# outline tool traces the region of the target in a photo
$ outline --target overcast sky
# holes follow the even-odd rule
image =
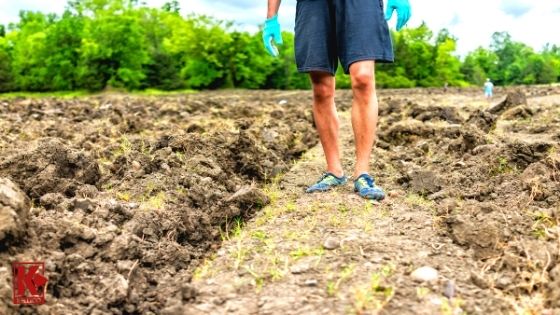
[[[524,42],[539,50],[547,43],[560,45],[560,0],[410,0],[413,14],[409,26],[418,26],[424,20],[431,29],[436,31],[442,28],[448,28],[452,34],[459,38],[458,47],[459,53],[463,55],[479,46],[487,47],[491,40],[492,33],[496,31],[508,31],[515,40]],[[179,0],[183,13],[195,13],[211,15],[221,19],[233,20],[238,23],[239,28],[250,31],[256,31],[262,22],[266,12],[266,0]],[[19,10],[36,10],[47,12],[61,13],[64,9],[66,1],[56,0],[0,0],[0,23],[5,24],[17,21]],[[280,12],[280,20],[284,29],[293,31],[296,0],[283,0]],[[150,6],[162,6],[165,0],[143,0]],[[390,26],[395,27],[394,19]]]

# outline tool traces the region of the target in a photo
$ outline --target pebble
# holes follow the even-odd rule
[[[80,209],[85,211],[90,212],[94,210],[96,206],[95,202],[90,199],[85,198],[83,199],[76,199],[73,201],[73,205],[74,209]]]
[[[142,168],[141,164],[137,161],[133,161],[131,164],[132,168],[137,171],[141,169]]]
[[[447,297],[448,299],[452,299],[455,295],[456,288],[455,284],[453,280],[448,280],[443,291],[443,295]]]
[[[306,263],[302,263],[295,265],[290,268],[290,272],[293,274],[299,274],[307,272],[310,269],[310,265]]]
[[[329,237],[324,241],[323,246],[324,248],[328,250],[333,250],[338,248],[339,246],[340,248],[340,242],[337,238],[333,237]]]
[[[415,280],[421,282],[430,282],[435,281],[437,280],[439,275],[437,270],[433,268],[428,266],[424,266],[417,269],[411,273],[411,277]]]
[[[495,286],[500,289],[505,289],[512,284],[512,282],[511,278],[510,278],[506,276],[500,278],[496,281]]]
[[[316,287],[318,285],[318,281],[315,279],[309,279],[304,282],[305,287],[306,286],[311,287]]]
[[[474,272],[471,272],[470,277],[471,281],[477,286],[482,289],[487,289],[489,286],[488,282],[481,276]]]

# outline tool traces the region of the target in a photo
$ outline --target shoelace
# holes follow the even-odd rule
[[[369,188],[374,188],[375,186],[373,178],[368,176],[367,177],[363,176],[365,177],[362,177],[358,180],[363,186],[364,184],[362,181],[362,180],[365,181],[365,187],[366,185]]]

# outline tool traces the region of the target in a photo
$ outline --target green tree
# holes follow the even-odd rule
[[[487,78],[491,78],[492,80],[497,81],[502,77],[499,73],[498,69],[498,56],[492,51],[480,47],[467,55],[461,67],[461,71],[464,75],[465,79],[469,82],[476,85],[481,85],[485,82]]]
[[[73,15],[70,11],[66,11],[63,15],[61,19],[54,24],[47,30],[45,48],[48,53],[46,61],[48,88],[50,90],[71,90],[75,89],[79,86],[78,77],[76,71],[79,61],[83,34],[84,20],[82,16]]]
[[[13,31],[6,35],[9,43],[13,45],[12,54],[12,62],[11,67],[15,88],[19,90],[40,91],[47,90],[47,78],[48,70],[46,64],[46,59],[49,54],[46,43],[46,31],[52,22],[51,18],[39,12],[23,11],[20,14],[20,20],[17,24],[13,25]]]
[[[11,62],[12,62],[8,44],[4,37],[0,37],[0,92],[7,92],[13,90],[13,80],[11,72],[12,71],[11,66]]]
[[[145,33],[140,23],[140,18],[137,13],[131,9],[132,5],[129,1],[124,6],[122,1],[111,2],[99,0],[91,3],[87,1],[84,5],[92,5],[94,16],[85,20],[78,74],[82,88],[93,90],[98,90],[108,86],[120,88],[135,89],[139,88],[144,77],[143,67],[149,61],[144,38]]]
[[[178,14],[180,11],[180,5],[178,1],[177,0],[173,0],[168,2],[167,2],[163,5],[162,9],[167,12],[170,12]]]

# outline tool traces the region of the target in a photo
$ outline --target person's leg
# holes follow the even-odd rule
[[[352,116],[352,124],[354,132],[356,151],[356,163],[353,177],[357,177],[362,174],[369,172],[369,165],[371,153],[376,136],[378,115],[378,104],[375,87],[374,67],[374,61],[360,61],[350,65],[350,73],[353,93]]]
[[[339,129],[339,120],[334,100],[335,90],[335,79],[330,73],[322,72],[310,72],[310,76],[313,88],[313,112],[315,122],[327,163],[327,171],[339,177],[343,176],[344,173],[340,159],[339,143],[338,139]]]

